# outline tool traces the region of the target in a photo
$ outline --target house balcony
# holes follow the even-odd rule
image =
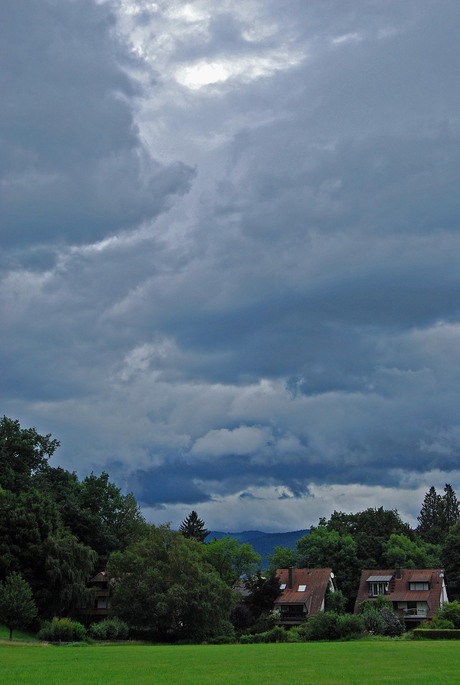
[[[403,611],[403,612],[404,617],[411,618],[409,617],[418,618],[426,618],[428,613],[427,609],[425,608],[414,608],[410,609],[407,609]]]

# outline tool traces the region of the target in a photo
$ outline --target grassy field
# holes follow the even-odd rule
[[[29,632],[18,629],[14,629],[13,634],[13,640],[31,640],[33,641],[37,639],[34,634]],[[5,640],[9,639],[9,630],[4,626],[0,623],[0,640]]]
[[[141,685],[262,685],[382,685],[386,684],[409,685],[444,685],[458,683],[460,670],[460,649],[456,641],[357,641],[359,642],[196,646],[149,646],[131,645],[109,646],[92,645],[55,647],[41,644],[0,643],[0,684],[7,685]]]

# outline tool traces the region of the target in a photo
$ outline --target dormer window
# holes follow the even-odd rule
[[[389,583],[392,577],[393,576],[371,576],[367,579],[368,587],[368,593],[370,597],[373,597],[381,595],[388,594],[389,590]]]
[[[425,581],[416,581],[412,582],[409,582],[409,590],[412,591],[425,591],[429,590],[429,582]]]

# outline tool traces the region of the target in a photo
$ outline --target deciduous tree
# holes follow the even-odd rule
[[[17,493],[31,486],[31,477],[47,467],[47,461],[53,454],[59,445],[59,441],[51,438],[50,434],[44,436],[39,434],[35,428],[21,429],[19,421],[10,419],[4,416],[0,420],[0,487]]]
[[[201,547],[196,541],[187,539],[179,533],[170,530],[168,526],[150,526],[146,536],[123,552],[115,552],[110,558],[107,570],[109,577],[115,578],[112,603],[113,612],[132,627],[150,631],[160,638],[205,640],[232,630],[229,619],[234,600],[234,593],[211,566],[204,560]]]
[[[13,572],[6,579],[3,583],[0,583],[0,621],[4,623],[9,630],[9,637],[12,641],[13,632],[14,628],[27,627],[33,622],[37,615],[37,608],[33,598],[31,589],[27,582],[22,578],[20,574]]]
[[[203,547],[203,555],[205,560],[212,565],[224,582],[232,588],[239,581],[242,576],[249,577],[255,574],[260,567],[261,561],[261,556],[257,554],[249,543],[241,543],[234,537],[227,536],[218,540],[212,540]]]

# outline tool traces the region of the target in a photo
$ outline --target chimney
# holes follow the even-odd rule
[[[288,570],[288,589],[292,589],[293,587],[293,580],[294,572],[293,567],[289,567]]]
[[[395,571],[395,578],[397,579],[401,579],[402,577],[402,572],[401,568],[396,568]]]

